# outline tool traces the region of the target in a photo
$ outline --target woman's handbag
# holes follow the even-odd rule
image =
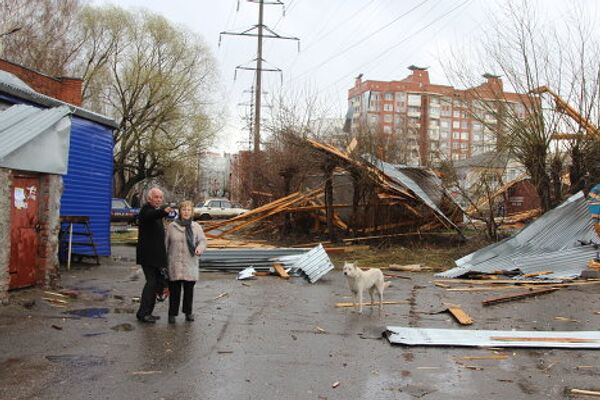
[[[162,302],[168,298],[169,294],[169,289],[168,285],[169,279],[168,269],[165,267],[159,269],[159,272],[157,276],[156,297],[157,301]]]

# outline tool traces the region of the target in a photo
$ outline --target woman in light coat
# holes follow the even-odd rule
[[[194,286],[199,277],[199,257],[207,247],[207,240],[201,227],[198,223],[193,221],[193,205],[191,201],[183,201],[179,206],[179,217],[168,226],[165,239],[168,258],[169,282],[170,289],[168,323],[174,323],[179,310],[181,291],[183,286],[183,303],[182,308],[186,321],[194,321],[192,310]]]

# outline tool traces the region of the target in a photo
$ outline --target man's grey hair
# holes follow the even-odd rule
[[[156,192],[158,192],[162,193],[162,190],[160,188],[156,187],[151,187],[153,188],[149,189],[146,195],[146,200],[149,200],[152,194]]]

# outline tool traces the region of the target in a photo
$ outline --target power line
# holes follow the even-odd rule
[[[316,66],[312,67],[296,76],[295,79],[297,79],[321,67],[329,62],[334,59],[340,56],[353,48],[363,43],[367,40],[395,23],[429,1],[430,0],[424,0],[419,3],[387,24],[381,27],[380,28],[351,45],[345,48],[339,52],[323,61]]]
[[[322,89],[316,93],[320,93],[323,91],[345,79],[350,75],[356,73],[356,70],[360,70],[369,65],[377,61],[384,56],[388,54],[389,51],[399,46],[407,41],[411,39],[415,36],[428,28],[440,20],[446,17],[456,10],[464,6],[474,0],[466,0],[461,3],[455,7],[434,19],[430,23],[426,25],[392,45],[388,47],[378,55],[360,66],[349,73],[344,75],[337,80]]]

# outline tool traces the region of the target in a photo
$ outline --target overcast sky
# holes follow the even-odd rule
[[[265,23],[280,35],[300,38],[300,53],[295,40],[265,40],[263,57],[269,63],[265,66],[283,70],[283,75],[268,72],[262,75],[267,98],[283,89],[284,91],[317,93],[322,102],[330,103],[332,116],[343,117],[347,106],[347,91],[353,84],[354,76],[364,73],[363,79],[386,80],[402,80],[408,73],[407,67],[412,64],[429,67],[431,82],[443,84],[448,83],[440,64],[443,52],[451,47],[467,45],[477,40],[489,23],[489,19],[506,0],[283,0],[286,15],[282,16],[283,6],[265,5]],[[95,0],[94,4],[115,3],[126,8],[145,7],[200,34],[212,51],[219,67],[223,106],[227,111],[226,125],[220,133],[216,148],[220,150],[233,151],[247,148],[248,133],[241,118],[245,109],[237,104],[249,102],[250,94],[243,92],[253,85],[254,74],[250,71],[239,71],[234,81],[235,66],[251,66],[256,56],[256,38],[223,35],[219,48],[219,32],[242,32],[257,23],[259,4],[240,0],[228,0]],[[532,0],[546,24],[565,24],[563,16],[573,3],[577,3],[586,10],[586,14],[599,21],[600,0]]]

